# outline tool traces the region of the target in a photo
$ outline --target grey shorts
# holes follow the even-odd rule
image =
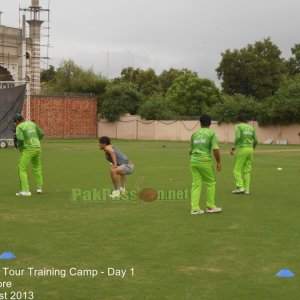
[[[123,168],[124,172],[125,175],[129,175],[129,174],[133,173],[134,169],[134,165],[132,164],[122,164],[121,167]]]

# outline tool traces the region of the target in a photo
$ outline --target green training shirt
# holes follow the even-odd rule
[[[257,144],[257,139],[255,129],[251,125],[244,123],[240,123],[235,126],[235,140],[234,144],[235,148],[239,149],[240,148],[255,148]]]
[[[42,130],[33,122],[28,121],[24,121],[17,126],[16,131],[16,136],[18,140],[18,148],[23,149],[40,148],[40,140],[43,138],[44,134]]]
[[[191,139],[190,146],[191,162],[211,161],[211,151],[215,149],[219,149],[218,142],[218,140],[216,134],[212,129],[208,128],[200,128],[200,129],[193,133]]]

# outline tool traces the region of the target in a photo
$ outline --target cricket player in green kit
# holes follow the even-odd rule
[[[17,196],[31,196],[31,191],[30,193],[29,187],[26,168],[30,162],[31,162],[37,188],[37,193],[42,193],[42,187],[43,183],[41,161],[41,152],[40,141],[44,135],[43,131],[33,122],[28,121],[24,121],[23,117],[19,114],[14,117],[14,121],[17,125],[16,130],[16,135],[18,142],[18,147],[21,153],[19,160],[18,168],[20,183],[20,192],[16,193]]]
[[[220,153],[216,134],[213,130],[209,128],[211,124],[211,117],[204,114],[200,117],[201,128],[192,134],[190,146],[190,165],[193,181],[192,179],[191,198],[191,215],[197,215],[205,213],[200,209],[200,205],[199,205],[201,193],[202,183],[205,183],[207,187],[207,200],[206,202],[207,206],[206,213],[216,213],[223,210],[215,205],[215,187],[216,183],[214,171],[211,154],[212,150],[217,163],[217,171],[221,171]]]
[[[235,188],[232,192],[234,194],[250,194],[250,175],[252,166],[253,158],[253,153],[255,148],[257,144],[257,138],[255,130],[251,125],[247,124],[247,118],[243,115],[238,116],[238,123],[235,127],[235,140],[234,145],[229,154],[233,155],[236,148],[237,151],[235,157],[235,161],[233,173],[234,176]]]

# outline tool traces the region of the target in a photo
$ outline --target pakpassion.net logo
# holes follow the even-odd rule
[[[99,189],[95,188],[87,189],[73,188],[70,193],[70,197],[72,202],[100,202],[109,200],[110,201],[125,201],[123,200],[132,201],[136,201],[141,200],[147,202],[159,201],[166,200],[190,200],[190,193],[189,189],[163,190],[157,190],[153,188],[144,188],[140,190],[130,190],[126,192],[126,194],[121,195],[118,197],[111,198],[110,196],[112,193],[112,189],[106,188]]]

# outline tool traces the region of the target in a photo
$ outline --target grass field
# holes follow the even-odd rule
[[[13,149],[0,150],[1,182],[0,204],[1,214],[0,225],[1,230],[0,253],[10,251],[17,257],[12,260],[0,260],[0,299],[7,299],[14,290],[24,292],[18,299],[31,299],[31,294],[25,292],[33,291],[35,299],[43,300],[108,299],[184,299],[233,300],[300,299],[300,238],[299,234],[300,196],[300,146],[282,146],[258,145],[253,166],[251,192],[249,196],[231,195],[233,159],[229,154],[230,145],[221,145],[223,171],[217,175],[216,204],[224,209],[221,214],[191,216],[189,199],[163,199],[148,203],[135,199],[112,201],[105,198],[95,198],[93,191],[111,188],[108,170],[110,165],[105,161],[103,152],[98,150],[97,141],[73,141],[43,141],[44,194],[21,198],[14,196],[18,189],[17,165],[19,153]],[[117,141],[114,143],[134,161],[137,170],[128,178],[127,189],[134,192],[146,188],[168,191],[190,191],[191,179],[188,156],[188,142],[140,142]],[[282,269],[290,269],[296,276],[291,278],[281,278],[274,276]],[[4,268],[15,274],[13,270],[25,270],[23,275],[5,275]],[[81,199],[72,197],[73,189],[82,191],[85,196]],[[42,270],[58,270],[60,275],[41,275]],[[28,268],[34,268],[38,275],[30,276]],[[35,190],[32,175],[30,175],[31,191]],[[205,209],[205,194],[202,194],[201,205]],[[2,287],[8,281],[12,282],[12,288]],[[115,275],[121,275],[120,269],[127,271],[124,277]],[[92,270],[96,270],[99,275],[92,277]],[[70,270],[77,274],[71,277]]]

